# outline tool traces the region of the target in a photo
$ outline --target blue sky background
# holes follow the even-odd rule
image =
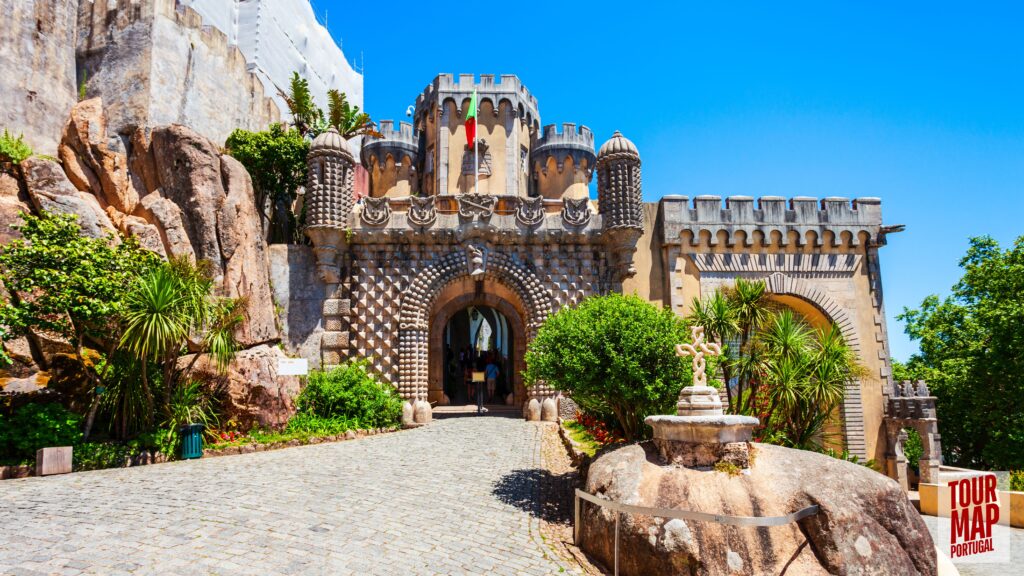
[[[881,196],[886,223],[907,225],[907,232],[893,235],[882,253],[882,269],[893,356],[904,360],[916,349],[894,317],[905,306],[916,306],[929,293],[947,294],[960,275],[958,264],[970,236],[989,234],[1006,246],[1024,231],[1024,8],[1013,3],[751,2],[654,3],[640,2],[386,3],[312,0],[348,57],[365,71],[365,109],[376,119],[405,119],[404,111],[438,72],[517,74],[539,100],[542,123],[578,122],[592,128],[600,145],[617,128],[636,143],[642,155],[645,199],[653,201],[667,194],[862,196]]]

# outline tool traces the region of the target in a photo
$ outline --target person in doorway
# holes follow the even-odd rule
[[[492,354],[485,368],[485,373],[488,401],[492,401],[496,390],[497,379],[500,371]]]

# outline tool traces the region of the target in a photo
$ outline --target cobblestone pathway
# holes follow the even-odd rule
[[[542,426],[513,418],[472,417],[436,421],[423,428],[351,441],[196,461],[0,482],[0,574],[215,574],[219,575],[330,574],[558,574],[564,568],[541,539],[535,509]]]

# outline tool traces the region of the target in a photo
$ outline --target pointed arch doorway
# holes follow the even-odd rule
[[[517,295],[501,283],[492,280],[474,281],[468,279],[450,284],[443,289],[432,308],[429,339],[428,401],[435,405],[460,405],[475,404],[472,384],[467,381],[467,371],[484,371],[489,360],[496,364],[498,371],[493,393],[488,390],[486,381],[482,386],[485,394],[485,404],[493,406],[510,406],[520,410],[528,399],[521,373],[525,366],[526,332],[522,308]]]

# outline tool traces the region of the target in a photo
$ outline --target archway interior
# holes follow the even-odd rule
[[[446,326],[444,333],[445,359],[444,392],[452,405],[476,404],[478,390],[482,394],[484,404],[506,404],[509,395],[513,393],[512,368],[510,358],[513,337],[508,320],[500,311],[488,306],[469,306],[452,315]],[[474,382],[473,372],[484,374],[484,382]]]

